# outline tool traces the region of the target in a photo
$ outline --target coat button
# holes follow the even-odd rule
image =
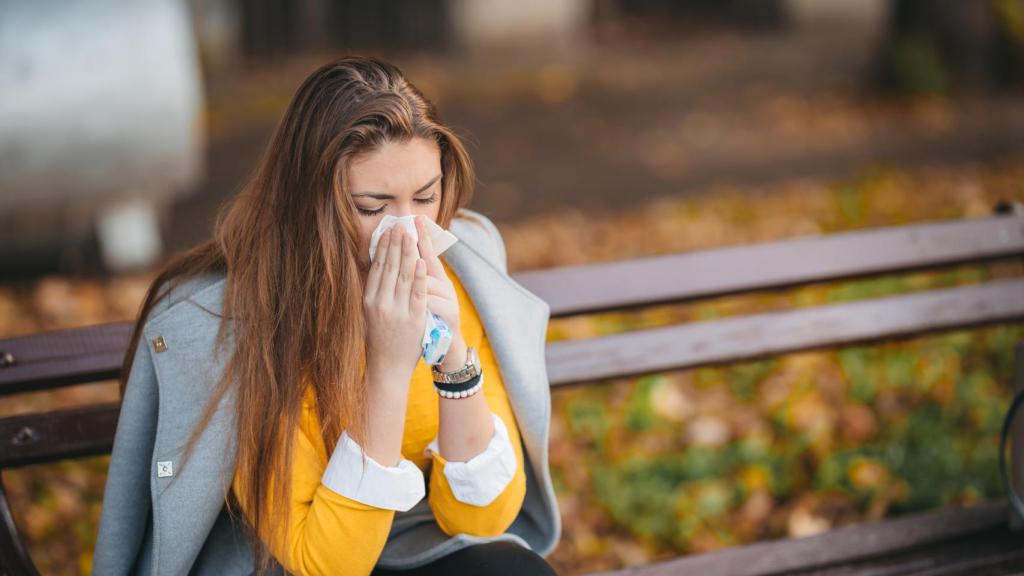
[[[165,341],[162,336],[158,336],[153,339],[152,343],[154,348],[157,353],[164,352],[167,348]]]
[[[157,464],[157,473],[158,477],[169,477],[173,476],[173,465],[172,461],[158,461]]]

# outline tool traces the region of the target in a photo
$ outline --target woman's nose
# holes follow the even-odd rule
[[[396,210],[395,216],[400,217],[405,217],[410,216],[416,214],[412,206],[398,206]]]

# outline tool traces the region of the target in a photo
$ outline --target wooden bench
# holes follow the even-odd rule
[[[993,217],[891,227],[607,263],[516,273],[512,277],[550,304],[553,318],[791,288],[814,283],[1024,257],[1024,211],[1020,204],[1004,204]],[[806,350],[878,342],[935,332],[1024,320],[1024,276],[971,285],[842,303],[745,315],[634,331],[591,339],[549,342],[547,351],[548,371],[552,388],[649,373],[731,363]],[[1024,565],[1024,537],[1010,529],[1010,509],[1001,501],[972,507],[915,515],[839,529],[815,537],[764,542],[622,570],[616,574],[701,574],[854,573],[872,570],[915,571],[949,574],[1010,574]],[[0,340],[0,396],[117,378],[120,372],[131,324],[116,323]],[[7,468],[110,452],[118,414],[118,404],[114,403],[0,419],[0,472]],[[21,540],[0,484],[0,574],[36,574]],[[1016,347],[1017,389],[1024,388],[1024,345]]]

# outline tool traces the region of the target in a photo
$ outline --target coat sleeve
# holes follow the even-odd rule
[[[388,538],[396,510],[405,509],[421,499],[424,493],[422,472],[405,458],[397,467],[384,467],[367,456],[366,469],[352,465],[361,449],[344,433],[329,460],[320,435],[314,407],[306,403],[301,424],[295,432],[287,527],[274,537],[261,536],[278,562],[291,573],[299,575],[369,575],[376,565]],[[232,486],[244,513],[249,516],[249,508],[241,499],[243,479],[236,473]]]

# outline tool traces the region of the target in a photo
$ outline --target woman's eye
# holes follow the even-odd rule
[[[386,206],[386,205],[374,210],[361,208],[357,206],[357,210],[364,215],[371,216],[376,215],[382,212]],[[414,199],[415,202],[422,204],[430,204],[436,201],[437,197],[436,193],[428,198],[422,198]]]

